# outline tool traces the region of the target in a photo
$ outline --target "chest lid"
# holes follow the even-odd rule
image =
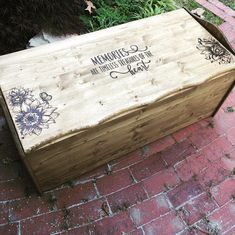
[[[29,152],[33,149],[42,147],[88,129],[106,121],[122,115],[141,106],[150,104],[166,96],[176,93],[181,90],[204,82],[220,74],[225,74],[235,69],[234,57],[204,28],[189,14],[184,9],[179,10],[80,36],[73,37],[60,42],[7,55],[0,57],[0,84],[3,97],[13,121],[19,139],[25,152]]]

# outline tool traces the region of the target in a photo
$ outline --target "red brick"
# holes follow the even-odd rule
[[[153,198],[140,204],[133,207],[129,210],[130,217],[131,217],[136,226],[139,226],[144,224],[166,213],[170,210],[169,207],[169,205],[165,196],[164,195],[160,195],[158,196]]]
[[[233,152],[221,158],[221,161],[225,169],[226,169],[231,172],[233,171],[234,168],[235,170],[235,151],[233,151]]]
[[[231,129],[227,132],[227,137],[230,142],[234,145],[235,145],[235,127]]]
[[[235,126],[235,112],[227,112],[221,111],[216,114],[213,120],[214,120],[214,128],[216,131],[217,132],[221,134],[226,132],[230,129]],[[235,110],[235,107],[234,108]]]
[[[235,233],[235,226],[233,227],[224,233],[222,234],[225,235],[234,235]]]
[[[45,198],[47,197],[45,196],[41,198],[36,196],[30,196],[29,198],[25,198],[18,200],[17,200],[10,202],[9,207],[10,205],[10,210],[11,220],[14,221],[22,220],[23,219],[37,215],[48,212],[53,209],[53,205],[49,202],[49,198]]]
[[[133,205],[143,201],[143,200],[147,199],[147,196],[145,192],[140,183],[138,184],[136,184],[117,192],[108,196],[107,198],[111,208],[112,212],[115,213],[119,211],[125,210],[129,207]]]
[[[216,15],[223,19],[225,19],[226,14],[225,13],[225,12],[221,10],[214,5],[208,2],[205,2],[207,3],[203,4],[204,7]],[[197,1],[199,0],[195,0]]]
[[[125,168],[138,162],[142,160],[143,159],[141,155],[141,150],[137,150],[133,152],[118,159],[117,159],[110,163],[112,166],[112,170],[114,171],[121,170],[119,169]]]
[[[212,200],[209,196],[208,194],[204,193],[199,196],[193,199],[188,202],[178,210],[179,214],[184,221],[188,224],[192,225],[193,224],[204,217],[207,214],[211,212],[217,208],[217,206]]]
[[[234,17],[228,16],[230,15],[225,15],[224,20],[232,25],[235,25],[235,21]]]
[[[203,187],[204,189],[209,188],[218,184],[221,182],[231,174],[231,170],[227,169],[226,165],[225,165],[221,159],[218,160],[209,164],[208,167],[203,170],[199,176],[198,174],[198,180]]]
[[[73,188],[66,188],[56,191],[55,190],[56,199],[58,200],[58,204],[60,208],[66,207],[83,202],[84,201],[89,201],[94,199],[97,197],[96,192],[94,185],[90,182],[83,184],[79,184],[77,185]]]
[[[200,149],[201,148],[204,146],[205,146],[214,140],[218,137],[218,134],[214,128],[212,128],[208,125],[208,121],[203,120],[198,123],[198,128],[192,132],[190,136],[188,137],[196,147]]]
[[[21,233],[25,235],[32,235],[32,234],[36,235],[49,234],[57,232],[59,232],[65,229],[65,221],[64,216],[62,212],[51,212],[53,213],[46,214],[28,219],[25,220],[21,222]]]
[[[145,235],[156,235],[154,234],[166,235],[175,234],[183,230],[185,227],[180,218],[176,216],[174,212],[171,212],[159,218],[144,226]]]
[[[202,149],[202,152],[206,157],[208,159],[211,161],[212,161],[216,160],[220,158],[224,155],[229,153],[232,151],[233,147],[226,137],[225,136],[221,136]]]
[[[174,144],[175,142],[175,140],[170,136],[165,136],[167,137],[163,137],[163,138],[156,141],[148,145],[148,156],[150,156],[161,151],[162,151],[168,147]]]
[[[221,232],[224,232],[232,228],[233,225],[234,227],[235,215],[235,203],[233,202],[231,202],[226,205],[213,213],[209,216],[209,220],[211,221],[219,224],[219,227],[221,227]]]
[[[144,235],[142,230],[141,229],[137,229],[137,230],[131,232],[127,235]]]
[[[203,190],[200,184],[197,182],[193,180],[192,180],[181,184],[172,190],[167,193],[167,195],[174,207],[177,207],[203,192]]]
[[[94,221],[95,220],[99,219],[102,215],[101,210],[102,212],[102,205],[104,202],[103,198],[102,200],[97,200],[78,206],[69,209],[69,224],[71,228],[76,226],[80,226]]]
[[[193,146],[191,142],[187,139],[170,147],[165,150],[161,153],[162,158],[166,161],[168,165],[173,165],[179,161],[180,161],[184,159],[192,154],[196,152],[196,150]]]
[[[99,167],[80,176],[75,180],[74,181],[73,180],[74,184],[80,184],[78,183],[83,182],[91,180],[95,178],[98,178],[105,174],[106,174],[106,167],[107,169],[106,165],[103,165]]]
[[[132,184],[133,183],[131,177],[130,173],[128,169],[125,169],[114,173],[110,175],[107,175],[101,178],[97,179],[97,186],[98,190],[101,195],[106,195],[117,191]]]
[[[0,203],[0,224],[6,224],[8,221],[9,207],[8,203]]]
[[[12,181],[0,183],[0,201],[5,201],[13,199],[21,198],[24,197],[24,193],[26,185],[25,184],[23,180],[16,180]]]
[[[173,168],[169,168],[161,171],[147,179],[143,181],[144,188],[145,188],[149,196],[152,196],[160,193],[161,192],[166,191],[170,188],[172,188],[178,184],[180,182],[179,179],[174,171],[174,169]]]
[[[218,185],[212,188],[211,191],[212,194],[215,199],[220,206],[224,205],[224,204],[232,199],[232,196],[235,196],[235,177],[231,177],[222,182]]]
[[[175,168],[179,177],[184,181],[187,181],[198,174],[205,168],[207,167],[209,162],[205,157],[205,156],[199,154],[195,154],[191,156],[175,165]]]
[[[224,5],[224,4],[217,0],[210,0],[210,2],[218,8],[222,10],[227,14],[231,16],[235,16],[235,11],[228,7]]]
[[[207,231],[212,228],[213,228],[217,230],[217,234],[222,234],[227,231],[231,230],[234,225],[235,217],[235,206],[234,202],[231,202],[229,203],[215,211],[208,217],[208,222],[207,222],[204,220],[197,224],[203,231]]]
[[[76,228],[68,230],[69,231],[65,231],[61,233],[60,234],[66,235],[64,234],[69,235],[86,235],[90,234],[89,229],[89,227],[88,226],[84,226],[82,227]]]
[[[228,106],[229,107],[235,106],[235,94],[232,90],[229,95],[224,102],[222,106],[223,110],[226,111]],[[225,31],[230,31],[234,28],[231,25],[226,22],[224,23],[220,26],[220,30],[223,26],[223,25],[227,24],[229,26],[228,30]],[[223,33],[226,35],[226,32]],[[223,29],[222,30],[223,32]]]
[[[126,233],[128,233],[134,229],[133,223],[129,217],[128,216],[126,212],[122,212],[124,213],[120,213],[112,217],[105,218],[95,223],[90,226],[91,234],[92,235],[118,235]]]
[[[189,137],[192,133],[192,132],[197,131],[198,128],[200,124],[199,123],[198,121],[197,123],[195,123],[184,128],[172,134],[172,135],[177,142],[180,142],[185,139]]]
[[[135,179],[140,180],[144,179],[160,171],[165,168],[165,164],[160,155],[158,154],[154,154],[156,155],[153,155],[143,161],[132,166],[130,168],[135,178]]]
[[[12,225],[8,225],[0,226],[0,234],[3,235],[15,235],[19,234],[18,231],[17,224],[10,224]]]
[[[187,228],[182,232],[180,232],[180,235],[205,235],[205,233],[200,231],[195,227],[189,227],[191,228]]]
[[[228,40],[229,41],[233,41],[235,38],[235,30],[232,26],[232,25],[227,22],[224,22],[231,26],[229,30],[229,28],[227,29],[222,30]]]

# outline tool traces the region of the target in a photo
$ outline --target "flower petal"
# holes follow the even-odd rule
[[[37,109],[40,104],[40,103],[36,98],[35,101],[34,99],[32,103],[31,101],[30,107],[34,109]]]
[[[57,108],[46,108],[48,109],[44,110],[44,115],[50,116]]]
[[[30,105],[29,105],[25,103],[24,102],[21,106],[21,112],[28,112],[30,109]]]
[[[21,106],[19,105],[15,106],[14,107],[13,105],[12,110],[14,113],[18,113],[21,112]]]
[[[36,127],[38,128],[33,129],[33,133],[37,135],[40,135],[42,131],[42,128]]]
[[[42,116],[42,121],[43,123],[47,123],[50,119],[52,117],[45,115]]]

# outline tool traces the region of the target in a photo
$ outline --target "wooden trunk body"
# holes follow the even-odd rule
[[[234,84],[235,78],[235,57],[185,10],[181,9],[176,11],[118,26],[97,32],[71,38],[61,42],[7,55],[0,57],[0,74],[1,102],[8,122],[21,156],[27,167],[38,189],[44,191],[66,182],[97,167],[197,121],[213,115]]]

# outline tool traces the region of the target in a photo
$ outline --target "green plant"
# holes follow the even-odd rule
[[[234,10],[235,10],[235,1],[233,0],[219,0],[227,6]]]
[[[174,10],[178,8],[185,7],[189,10],[192,10],[198,8],[203,8],[193,0],[112,0],[95,0],[93,1],[97,9],[95,14],[91,16],[87,14],[80,17],[88,29],[90,31],[94,31],[125,23],[128,22],[152,16],[166,12]],[[205,9],[204,18],[214,24],[219,25],[224,22],[218,17],[209,11]]]
[[[178,5],[180,7],[184,7],[191,11],[192,10],[199,8],[201,8],[205,10],[204,14],[205,20],[206,20],[216,25],[221,25],[224,21],[220,18],[208,10],[204,8],[199,4],[193,0],[175,0],[177,6]]]
[[[95,15],[91,17],[87,15],[81,16],[81,19],[85,24],[90,31],[94,31],[117,25],[135,20],[140,19],[169,11],[176,9],[175,0],[164,0],[166,1],[160,0],[135,0],[137,1],[129,0],[113,0],[115,1],[107,0],[95,0],[94,3],[97,9]]]

